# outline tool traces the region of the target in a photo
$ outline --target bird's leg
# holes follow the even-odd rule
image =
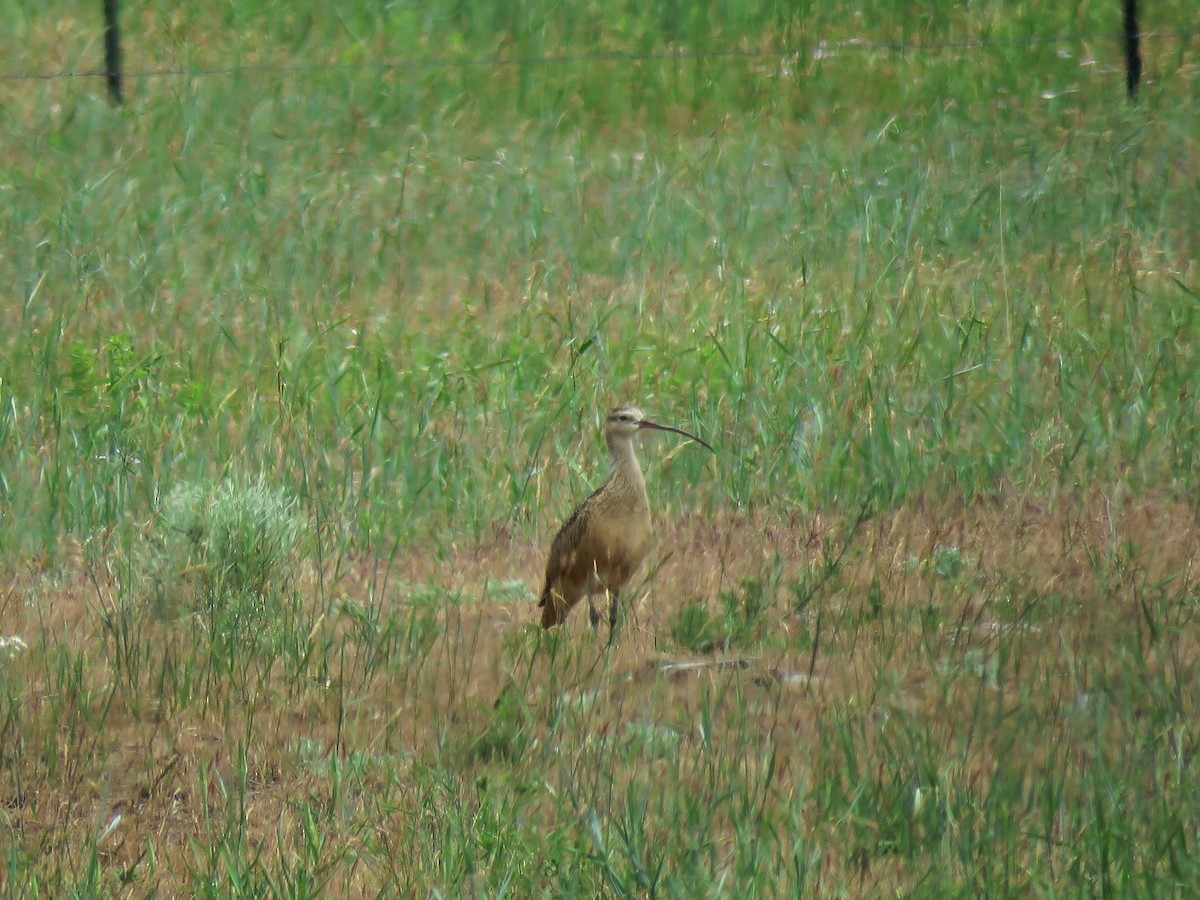
[[[609,594],[610,599],[609,620],[610,630],[608,642],[606,647],[612,647],[618,630],[619,619],[618,590],[612,590]]]
[[[589,614],[589,620],[594,631],[599,629],[601,620],[601,616],[593,597],[590,593],[588,596]]]

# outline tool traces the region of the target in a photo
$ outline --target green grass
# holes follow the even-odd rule
[[[125,7],[128,105],[111,108],[96,77],[0,80],[0,322],[0,641],[0,680],[0,886],[11,896],[130,894],[666,895],[1160,893],[1194,882],[1195,583],[1200,300],[1196,37],[1148,37],[1141,102],[1125,102],[1117,3],[1044,8],[1037,4],[632,4],[391,3],[304,11],[283,3]],[[628,401],[713,442],[716,458],[654,439],[642,451],[663,539],[620,648],[599,656],[585,628],[544,636],[529,628],[547,535],[599,478],[598,420],[604,408]],[[102,53],[98,8],[70,3],[53,20],[26,2],[0,0],[1,73],[97,71]],[[1179,1],[1144,11],[1148,31],[1175,31],[1191,9]]]

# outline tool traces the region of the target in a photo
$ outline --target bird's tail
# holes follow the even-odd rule
[[[561,624],[566,618],[571,608],[571,604],[558,592],[547,586],[543,593],[539,602],[539,606],[542,610],[541,624],[543,628],[548,629]]]

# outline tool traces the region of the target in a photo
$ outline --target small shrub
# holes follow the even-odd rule
[[[163,506],[162,520],[166,533],[167,556],[177,572],[200,570],[213,603],[219,604],[235,596],[263,597],[270,585],[283,580],[300,532],[300,523],[295,511],[295,501],[282,490],[271,489],[260,480],[255,482],[226,481],[213,490],[192,484],[182,485],[172,492]]]
[[[775,592],[776,582],[770,579],[747,578],[742,581],[736,590],[722,592],[720,596],[725,615],[726,644],[744,644],[754,637],[759,623]]]
[[[698,653],[710,653],[717,649],[721,643],[722,631],[719,620],[707,608],[703,601],[693,600],[685,604],[671,624],[671,638],[682,649]]]
[[[749,578],[743,580],[737,589],[720,592],[721,613],[714,613],[700,600],[692,600],[684,606],[671,624],[671,635],[676,644],[682,649],[698,653],[708,653],[747,645],[757,637],[761,620],[775,592],[775,580]]]
[[[474,763],[501,762],[509,764],[517,763],[536,742],[533,732],[533,717],[527,704],[516,685],[510,682],[502,690],[493,707],[493,712],[487,727],[469,746],[467,760]]]

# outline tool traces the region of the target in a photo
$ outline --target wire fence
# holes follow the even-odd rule
[[[696,49],[678,48],[651,52],[613,51],[471,58],[436,56],[419,56],[349,63],[242,64],[210,67],[161,67],[119,72],[124,79],[187,78],[217,77],[244,74],[290,75],[329,72],[489,68],[650,62],[659,61],[697,61],[709,59],[752,59],[785,61],[801,57],[826,58],[845,53],[868,53],[905,55],[1020,48],[1051,44],[1091,44],[1124,42],[1127,37],[1120,34],[1060,34],[999,39],[985,38],[922,42],[877,42],[855,39],[837,42],[819,41],[807,47]],[[112,78],[113,69],[100,70],[62,70],[50,72],[0,72],[0,81],[15,82],[72,79]],[[1140,33],[1140,42],[1187,40],[1200,36],[1198,29]]]

